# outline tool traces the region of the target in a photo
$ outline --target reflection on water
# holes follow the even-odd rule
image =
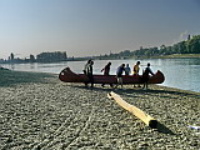
[[[164,83],[162,85],[168,86],[186,90],[196,91],[200,92],[200,84],[199,86],[200,78],[200,60],[198,59],[151,59],[149,60],[140,60],[141,62],[140,70],[140,74],[142,74],[142,70],[145,69],[147,63],[150,62],[152,70],[155,72],[160,69],[164,74],[166,79]],[[87,61],[67,61],[69,62],[49,63],[42,63],[22,64],[2,65],[5,67],[13,70],[30,71],[43,72],[54,73],[59,74],[61,70],[68,66],[72,69],[71,70],[77,73],[82,73],[82,71],[86,62]],[[109,60],[112,62],[111,69],[111,74],[115,74],[117,67],[123,63],[127,64],[128,62],[132,70],[134,64],[138,61],[136,60]],[[94,73],[97,74],[102,74],[101,69],[110,61],[108,60],[96,60],[94,64]]]

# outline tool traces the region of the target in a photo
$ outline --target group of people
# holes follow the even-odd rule
[[[118,85],[116,86],[121,85],[122,88],[123,84],[123,80],[122,75],[124,71],[125,73],[125,75],[130,75],[131,71],[130,66],[129,68],[129,64],[126,64],[126,67],[125,64],[122,64],[122,65],[118,67],[116,75],[117,75],[117,79]],[[143,72],[141,79],[141,82],[144,83],[143,89],[148,89],[149,74],[154,75],[154,74],[150,67],[150,63],[148,63],[147,66]],[[138,62],[134,65],[133,70],[133,75],[139,75],[140,67],[140,61],[136,61]],[[139,84],[138,87],[141,87]],[[135,85],[134,86],[135,88]]]
[[[114,87],[117,87],[119,84],[122,88],[123,86],[123,80],[122,76],[124,72],[126,76],[131,75],[131,69],[129,65],[130,64],[126,64],[126,66],[124,63],[118,67],[116,72],[117,82],[118,84]],[[89,80],[86,84],[85,82],[86,87],[89,84],[87,83],[91,83],[91,87],[95,86],[94,85],[93,68],[94,61],[92,60],[88,60],[83,71],[84,71],[84,74],[88,76]],[[154,74],[150,67],[150,63],[148,63],[147,66],[143,72],[143,73],[141,77],[141,82],[144,83],[143,89],[148,89],[148,86],[149,74],[154,75]],[[102,73],[103,71],[105,76],[109,76],[110,74],[110,68],[112,63],[111,62],[107,62],[109,63],[101,70]],[[133,75],[139,75],[140,67],[140,61],[136,61],[138,62],[133,66]],[[113,84],[110,84],[111,87],[113,87]],[[102,84],[103,87],[106,84]],[[140,85],[137,86],[140,87]],[[135,88],[135,85],[134,86]]]

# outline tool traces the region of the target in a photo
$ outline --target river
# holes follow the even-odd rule
[[[165,81],[162,85],[170,87],[198,92],[200,92],[200,73],[199,75],[200,69],[200,59],[148,59],[150,60],[144,59],[146,60],[140,60],[141,62],[140,70],[140,74],[142,74],[142,70],[145,69],[147,62],[151,63],[151,67],[154,73],[158,70],[162,71],[164,73],[165,77]],[[77,73],[82,73],[82,71],[86,62],[87,61],[65,61],[67,62],[51,63],[46,63],[14,64],[6,64],[2,65],[3,67],[8,68],[12,70],[26,71],[43,72],[59,74],[59,72],[63,69],[68,66],[72,69],[71,70]],[[117,67],[123,63],[127,64],[128,62],[130,65],[131,69],[132,69],[137,60],[109,60],[112,62],[111,69],[111,74],[115,74]],[[94,67],[94,73],[97,74],[103,74],[99,71],[110,61],[108,60],[95,60]]]

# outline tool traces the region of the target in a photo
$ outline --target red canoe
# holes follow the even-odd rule
[[[66,82],[80,82],[84,83],[88,81],[89,80],[87,76],[83,74],[77,74],[71,71],[69,67],[66,68],[60,72],[59,77],[60,80]],[[107,76],[103,75],[94,75],[94,83],[97,84],[116,84],[117,82],[116,76],[114,75]],[[123,78],[123,84],[141,84],[142,82],[141,80],[142,76],[140,75],[132,75],[128,76],[124,75]],[[160,84],[164,82],[165,78],[162,72],[158,70],[155,74],[155,75],[150,77],[149,80],[149,84]]]

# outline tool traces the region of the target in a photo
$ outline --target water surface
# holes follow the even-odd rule
[[[142,70],[145,69],[147,63],[151,63],[151,67],[154,72],[158,70],[162,71],[164,73],[165,77],[165,81],[162,85],[170,87],[173,87],[185,90],[195,91],[200,92],[200,73],[199,75],[200,69],[200,60],[198,59],[151,59],[147,60],[140,60],[141,62],[140,70],[140,74],[142,74]],[[82,73],[82,71],[86,62],[87,61],[67,61],[69,62],[49,63],[43,63],[21,64],[12,64],[2,65],[5,67],[13,70],[28,71],[44,72],[53,73],[59,74],[61,70],[68,66],[72,69],[71,70],[77,73]],[[112,62],[111,69],[111,74],[115,74],[117,67],[123,63],[127,64],[128,62],[132,70],[134,64],[138,61],[136,60],[109,60]],[[110,61],[108,60],[96,60],[94,64],[94,73],[97,74],[103,74],[99,71]]]

